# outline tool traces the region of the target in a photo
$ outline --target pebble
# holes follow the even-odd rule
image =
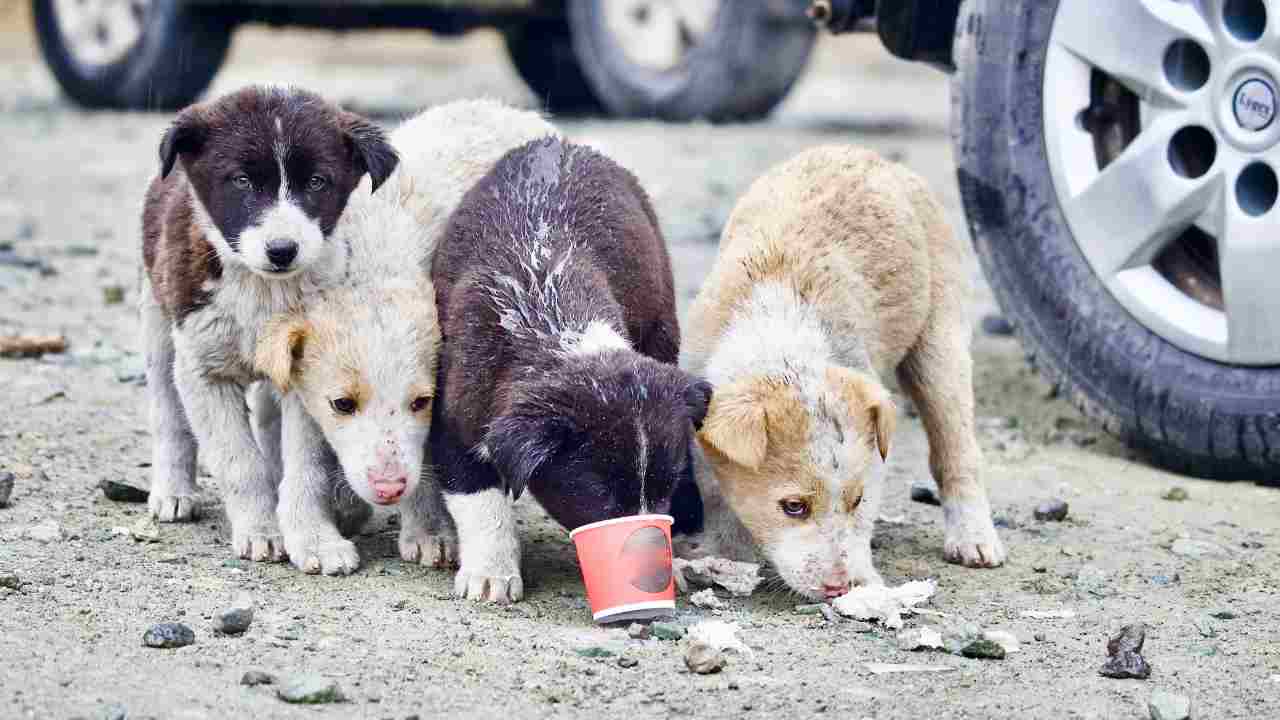
[[[1060,499],[1053,499],[1040,504],[1034,509],[1034,516],[1036,520],[1059,522],[1065,520],[1068,514],[1069,508],[1068,503]]]
[[[1190,699],[1185,696],[1161,690],[1156,690],[1152,694],[1147,706],[1152,720],[1189,720],[1191,716],[1191,706]]]
[[[145,632],[143,639],[144,646],[155,648],[178,648],[193,644],[196,639],[193,630],[184,624],[168,622],[154,625]]]
[[[629,657],[619,657],[617,661],[617,665],[622,668],[627,669],[633,668],[639,665],[639,660]]]
[[[726,664],[726,659],[721,651],[709,645],[702,643],[691,643],[687,649],[684,658],[685,665],[691,671],[698,674],[714,674],[722,670]]]
[[[941,501],[937,493],[936,487],[922,482],[912,483],[910,490],[910,498],[912,501],[935,506],[941,506]]]
[[[111,285],[103,287],[103,302],[107,305],[111,305],[123,303],[125,299],[125,287],[118,285]]]
[[[1235,612],[1228,610],[1220,610],[1210,613],[1210,616],[1216,619],[1223,620],[1231,620],[1236,618],[1237,616]]]
[[[13,473],[5,471],[0,471],[0,507],[8,507],[14,485],[15,477]]]
[[[681,626],[673,623],[659,622],[654,622],[649,627],[649,631],[652,637],[662,640],[669,640],[673,641],[682,639],[686,630]]]
[[[961,654],[965,657],[979,659],[1004,659],[1006,656],[1006,649],[1000,644],[988,639],[978,639],[961,649]]]
[[[5,571],[0,571],[0,587],[8,588],[14,590],[19,590],[21,586],[21,579],[17,574]]]
[[[588,658],[595,658],[612,657],[615,653],[603,647],[594,646],[574,650],[579,655]]]
[[[120,481],[105,479],[98,484],[107,499],[118,502],[135,503],[144,503],[148,501],[149,495],[148,491]]]
[[[27,538],[43,543],[48,543],[60,541],[64,538],[64,533],[60,525],[54,521],[50,520],[27,528],[25,533]]]
[[[1165,491],[1161,496],[1163,500],[1174,501],[1178,502],[1185,501],[1189,498],[1189,494],[1186,489],[1181,486],[1174,486]]]
[[[148,516],[140,519],[129,527],[129,534],[132,539],[138,542],[156,543],[160,542],[160,529],[158,524]]]
[[[650,629],[647,625],[643,625],[639,623],[631,623],[627,629],[628,636],[633,639],[638,639],[642,640],[650,638]]]
[[[1185,538],[1179,538],[1171,545],[1170,550],[1175,555],[1192,559],[1200,559],[1208,557],[1217,558],[1228,556],[1226,549],[1212,542]]]
[[[238,635],[244,633],[250,626],[254,618],[254,610],[251,598],[246,596],[238,599],[232,606],[217,613],[214,619],[214,632],[225,635]]]
[[[283,701],[293,704],[323,704],[345,702],[345,697],[336,681],[313,675],[303,675],[287,679],[277,690],[277,696]]]
[[[276,683],[276,678],[272,675],[263,671],[257,670],[249,670],[244,673],[240,680],[240,685],[248,686],[269,685]]]
[[[981,328],[985,334],[997,337],[1007,337],[1014,334],[1014,327],[1010,321],[1002,315],[996,314],[989,314],[982,317],[981,322]]]
[[[1145,640],[1146,626],[1141,623],[1135,623],[1124,627],[1108,641],[1107,647],[1109,658],[1099,671],[1105,677],[1124,679],[1128,678],[1145,679],[1150,676],[1151,668],[1141,653]]]

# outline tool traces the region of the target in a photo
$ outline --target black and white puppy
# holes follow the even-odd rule
[[[593,150],[549,137],[511,151],[463,198],[435,254],[432,270],[443,337],[431,445],[448,508],[458,530],[460,565],[454,592],[471,599],[505,602],[521,599],[520,547],[511,503],[526,487],[565,528],[639,512],[669,512],[677,489],[694,490],[689,457],[693,433],[706,414],[712,387],[675,367],[680,342],[670,260],[648,198],[633,175]]]
[[[190,520],[197,514],[195,478],[197,443],[206,467],[220,479],[236,555],[257,560],[279,559],[285,554],[275,513],[280,466],[278,408],[269,389],[251,395],[259,425],[252,425],[246,403],[246,387],[260,377],[253,364],[257,337],[270,317],[299,307],[308,293],[343,276],[349,250],[328,241],[349,197],[367,173],[375,190],[395,168],[398,156],[375,125],[304,90],[252,87],[182,110],[159,144],[161,171],[148,188],[142,217],[144,274],[140,296],[154,449],[150,512],[162,522]]]

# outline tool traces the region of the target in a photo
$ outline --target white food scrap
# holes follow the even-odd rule
[[[886,628],[898,629],[903,627],[902,614],[911,614],[915,605],[925,602],[936,592],[936,582],[932,580],[910,581],[896,588],[882,585],[855,587],[848,593],[835,599],[831,605],[840,615],[860,620],[881,622]]]

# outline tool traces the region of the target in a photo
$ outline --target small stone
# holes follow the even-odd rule
[[[144,503],[148,501],[149,495],[148,491],[123,482],[109,479],[105,479],[98,484],[107,499],[117,502],[136,503]]]
[[[1228,556],[1226,549],[1212,542],[1185,538],[1179,538],[1171,545],[1170,550],[1173,554],[1190,559],[1220,558]]]
[[[195,636],[193,630],[184,624],[168,622],[154,625],[145,632],[143,639],[144,646],[165,649],[178,648],[193,644],[195,640]]]
[[[1007,337],[1014,334],[1014,325],[1009,320],[1002,315],[998,314],[987,314],[981,320],[981,328],[985,334],[998,337]]]
[[[246,596],[238,599],[234,605],[217,613],[214,618],[214,632],[225,635],[238,635],[244,633],[250,626],[254,617],[254,609],[251,599]]]
[[[662,640],[668,640],[673,641],[680,640],[685,635],[685,629],[681,626],[673,623],[659,622],[655,622],[650,625],[649,630],[652,637]]]
[[[961,650],[961,654],[965,657],[979,659],[1004,659],[1006,655],[1006,651],[1004,647],[998,643],[987,639],[979,639],[966,646]]]
[[[650,629],[648,626],[633,622],[628,626],[627,631],[629,637],[633,639],[638,639],[642,640],[650,638]]]
[[[276,683],[276,677],[263,671],[255,670],[249,670],[244,673],[240,680],[240,684],[246,686],[270,685]]]
[[[1113,655],[1123,652],[1131,652],[1140,653],[1144,647],[1146,627],[1144,623],[1135,623],[1122,627],[1115,636],[1109,639],[1107,646],[1108,654]]]
[[[277,696],[283,701],[293,704],[316,704],[339,703],[345,701],[345,697],[336,681],[317,676],[303,675],[288,679],[277,689]]]
[[[1216,619],[1223,620],[1231,620],[1236,618],[1237,616],[1235,612],[1228,610],[1220,610],[1210,613],[1210,616]]]
[[[7,571],[0,571],[0,587],[8,588],[12,590],[20,590],[21,584],[21,578],[15,573]]]
[[[1047,640],[1047,636],[1044,632],[1038,632],[1033,635],[1034,640],[1038,642],[1043,642]]]
[[[1016,636],[1011,632],[998,630],[987,630],[982,633],[982,639],[996,643],[1002,647],[1006,653],[1012,653],[1020,651],[1020,642]]]
[[[575,652],[582,657],[591,658],[613,657],[615,653],[605,648],[597,646],[592,646],[586,648],[576,649]]]
[[[727,606],[721,599],[717,597],[711,588],[707,588],[690,595],[690,602],[697,607],[707,609],[718,610],[723,609]]]
[[[617,661],[617,665],[622,668],[627,669],[633,668],[639,665],[639,660],[631,657],[627,657],[619,657]]]
[[[14,485],[15,477],[13,473],[5,471],[0,471],[0,508],[9,506],[11,496]]]
[[[1135,623],[1124,627],[1108,641],[1107,647],[1109,658],[1099,671],[1102,676],[1121,679],[1131,678],[1144,679],[1150,677],[1151,669],[1144,657],[1140,654],[1145,641],[1145,624]]]
[[[1185,696],[1161,690],[1156,690],[1152,694],[1147,706],[1152,720],[1189,720],[1191,716],[1191,706],[1190,699]]]
[[[1069,508],[1068,503],[1060,499],[1053,499],[1040,504],[1035,509],[1033,514],[1036,520],[1058,522],[1063,521],[1067,517]]]
[[[123,303],[125,298],[125,287],[118,285],[111,285],[103,287],[103,302],[107,305],[111,305]]]
[[[27,538],[43,543],[48,543],[60,541],[64,538],[64,533],[60,525],[52,520],[50,520],[27,528],[25,534]]]
[[[917,482],[912,484],[910,488],[910,498],[912,501],[935,506],[941,506],[941,501],[937,493],[936,487],[929,484]]]
[[[1172,486],[1160,496],[1165,500],[1178,502],[1185,501],[1189,498],[1189,494],[1186,489],[1181,486]]]
[[[129,527],[129,534],[136,542],[156,543],[160,542],[160,529],[158,524],[149,516],[145,516]]]
[[[906,651],[916,651],[930,649],[942,649],[944,645],[941,633],[934,628],[926,627],[918,627],[901,630],[895,638],[899,649]]]
[[[691,643],[685,653],[684,661],[687,668],[691,671],[698,674],[712,674],[720,672],[726,666],[726,660],[722,652],[712,646],[702,643]]]

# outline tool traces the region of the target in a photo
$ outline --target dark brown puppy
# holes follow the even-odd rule
[[[676,368],[679,334],[669,258],[651,205],[635,178],[610,160],[587,148],[548,137],[512,151],[463,198],[436,253],[432,271],[444,339],[431,448],[459,536],[461,566],[454,591],[471,599],[518,600],[523,592],[512,500],[526,487],[565,528],[639,512],[669,512],[677,486],[693,488],[690,461],[691,435],[706,414],[711,386]]]

